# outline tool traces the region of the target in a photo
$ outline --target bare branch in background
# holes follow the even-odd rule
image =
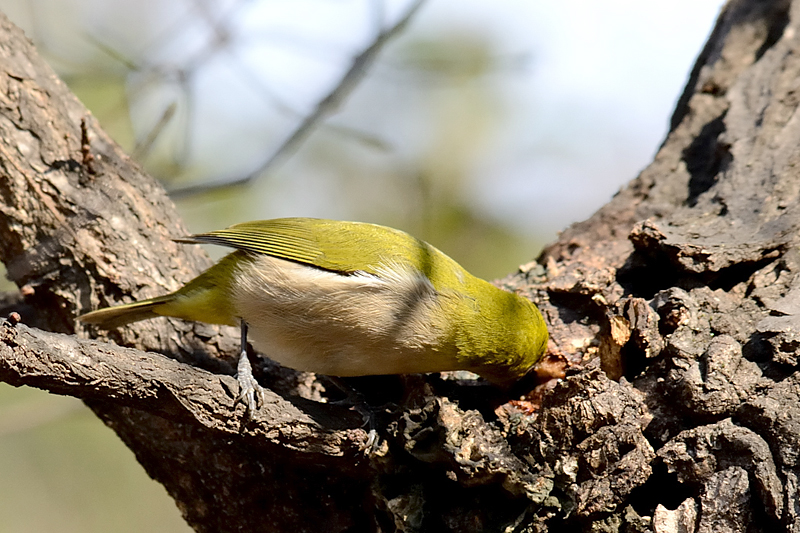
[[[320,123],[336,111],[358,85],[380,52],[391,39],[403,31],[417,11],[421,8],[426,0],[416,0],[396,23],[380,31],[370,46],[354,58],[350,67],[330,92],[318,102],[315,108],[294,130],[280,146],[257,168],[245,176],[229,179],[225,179],[169,190],[170,197],[179,198],[231,187],[241,186],[252,182],[297,149],[300,145]]]

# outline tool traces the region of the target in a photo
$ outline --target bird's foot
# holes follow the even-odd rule
[[[240,356],[237,368],[236,378],[239,385],[239,392],[235,400],[235,404],[244,403],[247,415],[250,419],[260,406],[264,404],[264,391],[253,375],[252,368],[245,351]]]
[[[331,402],[332,405],[335,405],[347,407],[362,416],[363,422],[362,427],[367,428],[367,438],[364,447],[364,454],[371,455],[378,451],[380,447],[380,436],[377,430],[376,413],[361,393],[340,379],[332,376],[326,376],[327,380],[347,396],[343,399]]]

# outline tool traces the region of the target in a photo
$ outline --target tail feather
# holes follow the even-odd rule
[[[89,324],[94,324],[103,329],[113,329],[131,323],[159,316],[163,316],[154,310],[173,299],[170,295],[165,296],[133,303],[100,309],[84,314],[78,317],[79,321]]]

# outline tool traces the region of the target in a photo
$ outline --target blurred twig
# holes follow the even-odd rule
[[[257,168],[245,176],[222,179],[170,190],[170,197],[177,198],[194,195],[220,189],[244,185],[250,183],[296,149],[320,123],[334,112],[347,99],[358,84],[383,48],[392,38],[404,30],[419,8],[424,4],[425,0],[415,0],[404,14],[392,25],[381,29],[370,45],[354,58],[350,67],[334,87],[301,122],[279,147]]]
[[[153,127],[145,138],[137,144],[133,151],[132,156],[134,160],[142,160],[147,153],[148,153],[159,136],[173,117],[177,109],[177,102],[172,102],[167,107],[162,114],[157,124]]]

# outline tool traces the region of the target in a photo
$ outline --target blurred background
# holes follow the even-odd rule
[[[98,119],[107,131],[170,190],[192,233],[217,229],[242,221],[285,216],[308,216],[368,221],[397,227],[433,243],[480,277],[498,278],[536,257],[540,248],[570,223],[587,218],[650,162],[665,134],[674,103],[723,3],[719,0],[634,1],[446,0],[411,1],[377,0],[172,0],[0,0],[0,9],[24,29],[53,67]],[[140,469],[131,452],[77,400],[0,385],[0,532],[188,531],[170,497]]]

